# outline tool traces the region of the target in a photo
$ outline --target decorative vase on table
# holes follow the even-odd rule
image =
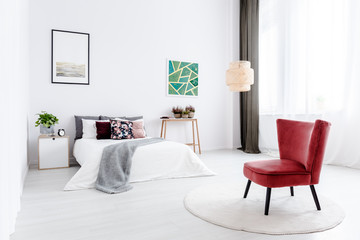
[[[174,118],[181,118],[181,113],[183,112],[183,108],[179,106],[174,107],[172,109],[172,113],[174,114]]]
[[[187,118],[190,116],[188,114],[190,113],[187,111],[183,111],[182,114],[182,118]]]
[[[188,105],[185,109],[185,111],[187,111],[189,115],[189,118],[193,118],[195,113],[195,107],[191,106],[193,105]]]

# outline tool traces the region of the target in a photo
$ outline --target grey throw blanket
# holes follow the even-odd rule
[[[105,147],[103,151],[98,175],[95,186],[97,190],[112,194],[124,192],[133,188],[129,183],[129,179],[132,162],[132,157],[137,147],[141,146],[156,143],[164,140],[161,138],[150,138],[141,140],[126,142],[121,143],[112,145]]]

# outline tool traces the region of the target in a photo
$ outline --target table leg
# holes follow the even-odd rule
[[[164,140],[166,137],[167,123],[167,121],[165,121],[165,122],[164,135]]]
[[[163,130],[164,124],[164,120],[162,120],[161,131],[160,138],[164,137],[163,136]]]
[[[197,132],[198,144],[199,154],[201,154],[200,141],[199,134],[198,123],[196,118],[195,120]]]
[[[193,151],[196,152],[195,147],[195,139],[194,124],[194,120],[190,121],[192,122],[192,128],[193,142]]]

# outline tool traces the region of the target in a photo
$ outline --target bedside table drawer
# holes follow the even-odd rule
[[[39,136],[39,169],[45,169],[60,168],[69,167],[69,137],[49,137]]]

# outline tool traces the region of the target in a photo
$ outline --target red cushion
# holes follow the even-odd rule
[[[279,159],[277,160],[269,160],[261,161],[247,162],[244,166],[257,173],[264,174],[276,175],[297,174],[311,174],[305,170],[304,166],[297,162],[292,160]]]
[[[244,164],[244,174],[247,178],[256,183],[263,186],[272,188],[277,187],[295,186],[302,185],[309,185],[311,180],[311,173],[306,171],[303,165],[296,161],[281,159],[283,160],[272,160],[260,161],[248,162]]]
[[[110,123],[111,122],[96,122],[97,135],[96,138],[99,139],[110,139],[111,134]]]

